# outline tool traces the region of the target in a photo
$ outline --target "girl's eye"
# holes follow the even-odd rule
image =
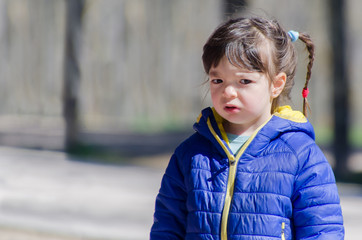
[[[212,79],[211,82],[215,84],[219,84],[223,82],[223,80],[219,79]]]
[[[241,78],[240,83],[245,84],[249,84],[253,81],[246,79],[242,79]]]

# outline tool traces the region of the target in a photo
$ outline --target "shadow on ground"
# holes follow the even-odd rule
[[[136,161],[146,158],[151,159],[159,159],[160,156],[170,155],[180,143],[190,136],[192,132],[183,131],[181,132],[174,132],[150,134],[104,134],[84,133],[80,134],[80,140],[79,144],[70,150],[69,153],[77,158],[87,161],[109,164],[132,164]]]

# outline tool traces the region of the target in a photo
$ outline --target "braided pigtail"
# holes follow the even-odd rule
[[[310,113],[311,112],[309,104],[307,98],[309,92],[308,85],[311,78],[312,66],[313,66],[314,58],[314,44],[311,39],[309,35],[304,33],[300,33],[299,35],[299,39],[303,42],[305,43],[307,51],[309,52],[309,62],[307,66],[307,71],[305,84],[302,92],[303,100],[303,113],[306,117],[307,115],[307,109]]]
[[[305,33],[300,33],[293,31],[289,31],[288,34],[290,37],[292,42],[294,42],[299,39],[303,42],[305,43],[307,51],[309,52],[309,62],[307,66],[307,72],[305,84],[303,88],[302,94],[303,98],[303,113],[307,118],[307,111],[311,112],[311,111],[307,98],[309,92],[308,85],[311,78],[311,72],[314,60],[314,45],[309,35]]]

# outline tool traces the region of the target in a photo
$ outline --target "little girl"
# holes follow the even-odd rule
[[[314,56],[314,45],[308,35],[291,31],[286,33],[276,21],[259,18],[241,18],[230,20],[218,27],[205,44],[202,57],[205,70],[209,77],[210,90],[213,107],[204,109],[194,125],[195,133],[176,149],[165,172],[156,202],[154,221],[151,231],[151,239],[264,239],[344,239],[344,230],[340,202],[333,172],[325,157],[315,142],[313,128],[306,117],[308,88]],[[303,90],[304,105],[303,112],[293,111],[290,106],[278,106],[282,97],[288,98],[293,84],[296,66],[296,54],[293,44],[298,38],[305,43],[309,54],[309,61],[305,86]]]

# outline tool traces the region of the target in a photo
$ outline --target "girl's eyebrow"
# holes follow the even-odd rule
[[[209,73],[210,76],[219,76],[218,72],[215,70],[211,70]]]

